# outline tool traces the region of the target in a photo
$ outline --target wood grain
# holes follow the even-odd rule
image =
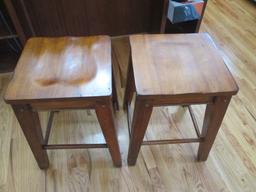
[[[217,94],[228,93],[233,94],[239,90],[232,76],[225,65],[210,36],[206,33],[201,33],[199,34],[181,34],[175,35],[171,34],[157,35],[134,35],[130,36],[133,69],[136,87],[136,92],[140,95],[186,95],[195,94],[199,96],[206,94]]]
[[[91,37],[78,37],[74,38],[70,37],[56,38],[33,38],[28,41],[19,60],[15,70],[13,79],[8,87],[5,98],[8,102],[21,100],[26,101],[43,99],[45,100],[67,98],[77,98],[101,96],[109,96],[112,92],[112,82],[110,37],[104,36],[93,36]]]
[[[1,171],[0,178],[0,191],[5,189],[4,188],[7,181],[7,176],[9,164],[9,160],[11,147],[10,145],[12,136],[12,125],[13,117],[10,106],[7,106],[1,98],[0,103],[0,117],[1,115],[0,122],[1,126],[0,127],[0,151],[2,155],[0,155],[0,166],[1,164],[0,173]],[[7,85],[6,82],[8,82],[10,78],[1,78],[0,83],[0,87],[1,93],[0,91],[0,96],[3,97],[3,93],[6,89]]]
[[[160,22],[162,14],[162,8],[163,0],[139,0],[141,1],[133,0],[93,0],[95,1],[87,0],[76,0],[72,2],[68,0],[63,0],[56,2],[49,0],[38,0],[36,3],[32,0],[11,0],[19,18],[24,31],[27,38],[34,36],[60,36],[73,35],[77,36],[92,35],[100,35],[104,34],[114,36],[134,33],[149,32],[153,31],[158,32],[160,28]]]
[[[238,87],[232,75],[223,61],[211,37],[206,33],[200,33],[198,34],[190,34],[168,35],[164,34],[160,35],[134,35],[130,36],[131,53],[131,58],[128,69],[128,74],[125,92],[124,105],[130,105],[134,90],[136,95],[134,111],[131,128],[130,141],[128,157],[128,165],[135,165],[141,144],[146,145],[200,142],[198,153],[198,161],[206,161],[224,117],[230,101],[231,97],[238,92]],[[152,107],[164,105],[174,105],[178,103],[183,106],[198,103],[207,104],[202,131],[202,139],[184,138],[169,140],[157,140],[143,141],[144,137],[152,111]],[[192,117],[193,122],[195,125],[195,117]],[[127,110],[128,115],[130,110]]]
[[[43,149],[42,146],[44,144],[43,135],[41,129],[39,117],[37,112],[32,111],[32,110],[29,106],[23,105],[25,106],[12,105],[13,110],[20,125],[26,138],[29,145],[38,163],[38,166],[42,169],[47,169],[49,166],[49,162],[46,150]]]
[[[7,127],[7,131],[12,133],[0,133],[1,151],[0,158],[4,160],[0,162],[1,192],[31,192],[37,191],[41,192],[92,191],[143,191],[147,192],[160,191],[219,191],[226,192],[255,191],[256,169],[256,135],[255,131],[256,123],[256,104],[255,97],[256,77],[255,56],[256,40],[256,8],[250,1],[240,0],[209,0],[202,25],[201,31],[210,33],[214,40],[218,45],[224,59],[240,88],[238,95],[232,99],[221,128],[216,139],[207,162],[198,164],[195,160],[197,149],[197,144],[146,146],[142,147],[135,167],[128,167],[126,162],[128,146],[127,120],[125,115],[122,111],[116,112],[116,125],[123,161],[123,167],[118,169],[109,166],[112,162],[111,157],[107,149],[102,149],[50,151],[49,155],[51,166],[47,172],[41,171],[38,167],[32,153],[10,108],[1,99],[1,110],[0,127],[1,131],[4,123]],[[49,143],[73,143],[92,142],[96,140],[100,143],[105,142],[94,111],[90,116],[85,111],[74,110],[57,113],[53,125],[53,130]],[[144,139],[164,139],[196,136],[187,110],[183,108],[164,107],[154,109],[146,135]],[[204,113],[205,106],[197,106],[193,107],[200,128],[202,124],[200,117]],[[10,79],[10,75],[0,75],[0,90],[3,94],[4,88]],[[117,81],[119,97],[125,91],[119,87],[121,82]],[[41,122],[46,126],[43,120],[47,120],[47,115],[42,115]],[[117,58],[121,62],[125,59]],[[121,72],[126,75],[126,70]],[[3,165],[3,161],[8,163]]]
[[[121,157],[115,130],[112,106],[115,102],[118,109],[117,95],[115,90],[112,97],[112,86],[115,88],[112,74],[111,51],[111,44],[109,36],[92,36],[77,38],[72,37],[56,38],[34,38],[29,40],[25,47],[11,81],[7,89],[5,97],[6,102],[11,104],[14,112],[29,145],[40,168],[45,169],[49,168],[49,163],[47,149],[67,149],[108,147],[115,166],[121,167]],[[107,144],[86,144],[80,145],[76,144],[68,145],[64,144],[54,145],[47,145],[43,136],[38,111],[43,109],[50,111],[64,109],[82,109],[84,108],[95,109],[100,124]],[[47,142],[49,138],[49,128],[48,127],[45,132]],[[25,91],[27,86],[31,89]]]

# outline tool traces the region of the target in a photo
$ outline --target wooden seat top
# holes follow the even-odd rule
[[[111,54],[111,42],[109,36],[92,36],[90,37],[70,37],[48,38],[32,38],[28,40],[16,67],[13,77],[6,91],[5,100],[11,102],[11,101],[51,99],[94,97],[111,95],[112,91],[112,85]]]
[[[130,40],[132,56],[132,62],[137,94],[142,95],[171,95],[194,94],[205,94],[209,95],[224,94],[235,94],[238,90],[236,83],[227,67],[226,66],[211,37],[206,33],[201,33],[197,34],[170,34],[148,35],[136,35],[130,36]]]

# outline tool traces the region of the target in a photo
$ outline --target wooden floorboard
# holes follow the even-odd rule
[[[256,188],[256,60],[256,5],[246,0],[210,0],[206,11],[204,20],[200,31],[210,33],[217,44],[228,67],[233,74],[240,88],[238,95],[233,98],[208,160],[204,162],[196,162],[197,144],[166,145],[156,146],[143,146],[136,165],[132,167],[127,166],[128,137],[126,114],[121,110],[115,114],[119,142],[122,154],[123,168],[114,168],[107,149],[63,150],[49,151],[50,167],[46,172],[39,169],[10,107],[4,103],[3,99],[0,99],[0,192],[78,192],[122,191],[126,192],[141,191],[214,191],[249,191],[254,192]],[[105,142],[103,137],[94,111],[77,110],[57,113],[54,119],[52,133],[49,139],[49,143],[89,143],[96,142],[101,143]],[[180,107],[162,107],[154,109],[145,140],[195,137],[196,135],[187,109]],[[126,77],[127,63],[128,56],[125,52],[129,49],[127,39],[115,39],[113,43],[114,50],[113,59],[120,103],[122,104],[123,88]],[[12,74],[0,75],[0,96],[2,97]],[[200,127],[205,106],[194,106],[194,111]],[[43,128],[47,126],[48,113],[42,112],[40,118]]]

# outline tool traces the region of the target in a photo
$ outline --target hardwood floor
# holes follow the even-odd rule
[[[0,100],[0,192],[38,192],[119,191],[236,191],[255,191],[256,187],[256,60],[256,5],[246,0],[210,0],[206,12],[201,31],[210,33],[218,45],[227,64],[234,76],[240,88],[240,92],[233,98],[208,160],[200,163],[196,161],[197,144],[143,146],[135,167],[128,167],[126,162],[128,146],[128,138],[126,114],[121,110],[116,113],[116,123],[119,143],[121,148],[123,164],[123,168],[114,168],[107,149],[73,150],[63,150],[49,151],[50,167],[47,171],[41,171],[38,167],[36,162],[10,107],[4,103],[3,99]],[[79,111],[63,111],[54,116],[53,131],[49,141],[53,143],[89,143],[93,141],[104,142],[94,111]],[[162,107],[154,109],[147,134],[145,139],[163,139],[196,136],[187,110],[181,107]],[[114,43],[114,52],[113,57],[119,90],[120,104],[123,96],[123,89],[118,78],[125,78],[127,56],[123,53],[127,48],[127,41],[116,39]],[[0,96],[2,96],[12,74],[0,75]],[[204,110],[204,106],[195,106],[194,109],[199,123]],[[46,127],[48,113],[43,111],[40,115],[42,126]],[[117,69],[121,69],[119,73]]]

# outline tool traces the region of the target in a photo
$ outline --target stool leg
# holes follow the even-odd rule
[[[222,96],[224,97],[216,97],[216,98],[213,104],[208,104],[206,109],[205,114],[202,132],[202,137],[204,137],[204,141],[199,145],[198,154],[198,161],[203,161],[207,160],[208,156],[217,134],[220,127],[226,111],[228,107],[231,97],[226,97]]]
[[[119,105],[117,93],[116,85],[114,76],[113,71],[112,69],[112,88],[113,96],[112,100],[113,98],[113,103],[115,110],[119,110]]]
[[[95,111],[103,133],[109,149],[113,162],[116,167],[120,167],[122,163],[121,162],[121,157],[118,143],[117,136],[114,124],[113,114],[113,110],[111,101],[109,98],[109,101],[105,104],[107,105],[100,105],[96,106]]]
[[[133,94],[135,90],[135,86],[133,70],[131,60],[131,56],[129,60],[129,61],[127,77],[125,89],[124,100],[123,107],[126,111],[127,104],[130,104],[132,100]]]
[[[38,113],[31,110],[31,108],[27,105],[12,105],[12,107],[15,113],[16,117],[19,122],[27,141],[30,146],[31,149],[37,162],[39,167],[42,169],[46,169],[49,167],[49,163],[48,156],[46,150],[44,150],[42,146],[44,142],[39,118]]]
[[[146,106],[144,102],[136,98],[139,98],[137,97],[136,96],[135,106],[132,123],[131,133],[131,137],[130,142],[128,156],[128,165],[135,165],[140,149],[149,121],[152,111],[153,107],[151,106]]]

